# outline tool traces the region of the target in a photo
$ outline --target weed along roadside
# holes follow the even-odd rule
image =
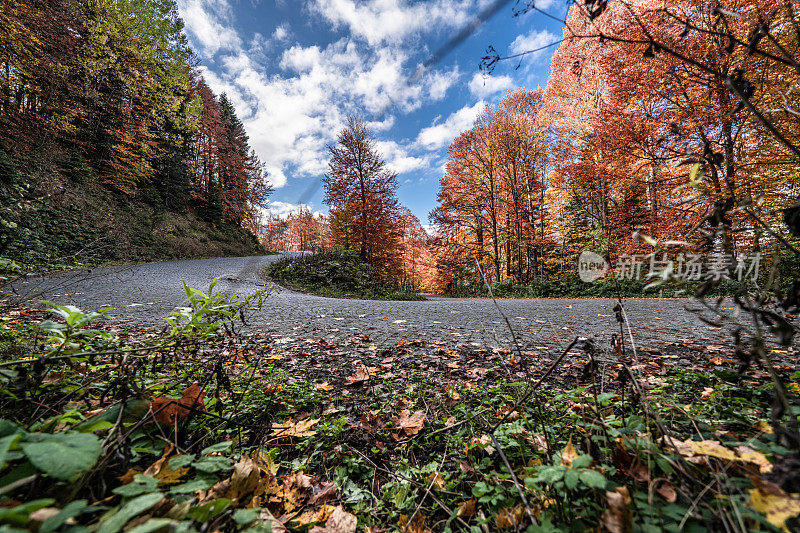
[[[293,344],[240,326],[275,296],[263,288],[248,295],[219,293],[216,279],[206,292],[184,286],[187,305],[167,316],[163,332],[113,329],[99,320],[110,311],[87,312],[58,304],[3,316],[3,346],[24,345],[28,350],[2,362],[2,494],[22,503],[0,509],[0,519],[9,526],[53,529],[76,526],[105,531],[172,528],[190,530],[209,524],[226,529],[304,530],[342,524],[342,532],[366,529],[524,529],[544,531],[629,527],[634,523],[661,530],[680,524],[696,529],[736,512],[749,527],[787,529],[800,511],[780,483],[791,473],[792,455],[781,442],[786,430],[771,414],[775,391],[762,367],[741,368],[735,354],[717,345],[709,352],[637,349],[628,341],[606,346],[578,337],[558,351],[535,351],[512,346],[495,349],[410,339],[380,343],[361,330],[332,343],[316,337]],[[794,392],[800,373],[789,350],[772,350],[774,372]],[[619,307],[620,326],[626,326],[624,309]]]

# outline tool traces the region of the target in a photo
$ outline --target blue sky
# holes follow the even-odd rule
[[[399,199],[426,225],[429,211],[435,207],[438,184],[452,139],[471,125],[486,104],[496,103],[509,89],[545,87],[554,47],[525,57],[522,62],[504,61],[488,79],[477,68],[487,46],[492,45],[503,56],[555,42],[563,34],[561,24],[535,12],[514,18],[512,2],[416,82],[408,82],[419,66],[452,35],[492,1],[488,0],[179,0],[177,5],[206,81],[217,94],[224,92],[231,98],[260,159],[265,163],[275,190],[269,209],[282,216],[297,207],[305,192],[326,172],[328,159],[326,145],[333,143],[348,113],[358,115],[369,123],[387,164],[399,173]],[[565,0],[537,0],[536,6],[563,17],[566,10]],[[304,203],[314,211],[327,212],[321,188]]]

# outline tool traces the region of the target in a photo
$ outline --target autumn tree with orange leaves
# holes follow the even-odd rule
[[[796,90],[800,77],[798,2],[784,1],[766,9],[762,1],[742,0],[711,2],[704,0],[675,4],[646,0],[628,0],[611,2],[597,1],[574,3],[566,20],[563,39],[554,57],[543,109],[553,126],[555,182],[569,199],[574,213],[591,222],[587,240],[612,253],[636,248],[633,232],[647,233],[657,239],[687,238],[706,247],[717,247],[730,254],[786,243],[789,236],[777,223],[783,218],[800,221],[796,167],[800,161],[800,93]]]
[[[364,122],[356,117],[349,117],[345,126],[339,134],[335,145],[329,146],[331,157],[328,171],[323,180],[325,191],[324,202],[330,206],[332,242],[348,249],[358,250],[361,259],[377,267],[385,274],[397,271],[399,267],[400,235],[398,224],[397,175],[386,167]]]
[[[430,214],[438,229],[438,262],[440,282],[443,286],[452,286],[465,277],[493,282],[513,278],[520,282],[528,281],[534,274],[544,272],[546,251],[550,243],[546,229],[548,218],[546,191],[547,144],[543,129],[539,126],[536,117],[542,98],[541,92],[522,89],[506,96],[497,108],[488,107],[471,128],[458,136],[449,147],[449,158],[445,174],[440,180],[439,206]]]

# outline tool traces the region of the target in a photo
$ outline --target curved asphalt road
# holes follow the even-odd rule
[[[492,300],[436,298],[417,302],[396,302],[335,299],[307,295],[277,287],[251,321],[250,328],[277,336],[277,342],[325,338],[333,340],[366,333],[374,343],[384,344],[401,340],[422,339],[440,344],[482,347],[507,346],[511,338],[507,324]],[[282,256],[265,256],[178,261],[92,269],[27,279],[13,284],[13,298],[35,301],[41,299],[75,305],[85,310],[103,307],[117,307],[112,315],[115,322],[142,326],[163,325],[163,317],[186,301],[181,281],[205,291],[213,277],[220,277],[218,288],[224,291],[250,292],[261,284],[260,274],[264,266]],[[503,299],[498,303],[524,347],[529,350],[561,348],[576,336],[596,337],[602,346],[608,346],[611,334],[620,332],[612,309],[615,301],[607,299]],[[703,323],[691,309],[698,309],[700,304],[684,299],[627,299],[625,306],[637,344],[654,347],[672,342],[699,345],[729,342],[729,333]]]

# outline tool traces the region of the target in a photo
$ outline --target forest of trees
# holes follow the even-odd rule
[[[87,169],[101,184],[126,200],[136,200],[178,211],[190,205],[210,223],[224,222],[253,228],[258,207],[264,203],[269,192],[264,169],[250,147],[244,128],[226,95],[215,96],[198,72],[173,0],[122,1],[75,0],[0,0],[0,147],[11,158],[28,166],[51,167],[69,176]]]
[[[520,89],[507,95],[498,106],[488,106],[475,124],[454,141],[432,219],[438,227],[438,284],[445,290],[480,280],[479,264],[489,282],[509,280],[525,284],[536,276],[556,277],[567,271],[574,275],[577,255],[585,248],[604,254],[613,263],[620,253],[653,252],[652,242],[684,241],[701,248],[718,250],[730,257],[756,250],[775,259],[792,238],[782,219],[795,220],[800,184],[798,176],[800,128],[797,3],[788,1],[766,13],[762,2],[743,0],[720,3],[699,0],[674,6],[658,2],[578,2],[571,6],[560,45],[553,58],[548,85],[543,92]],[[504,59],[489,54],[483,64],[491,70]]]

